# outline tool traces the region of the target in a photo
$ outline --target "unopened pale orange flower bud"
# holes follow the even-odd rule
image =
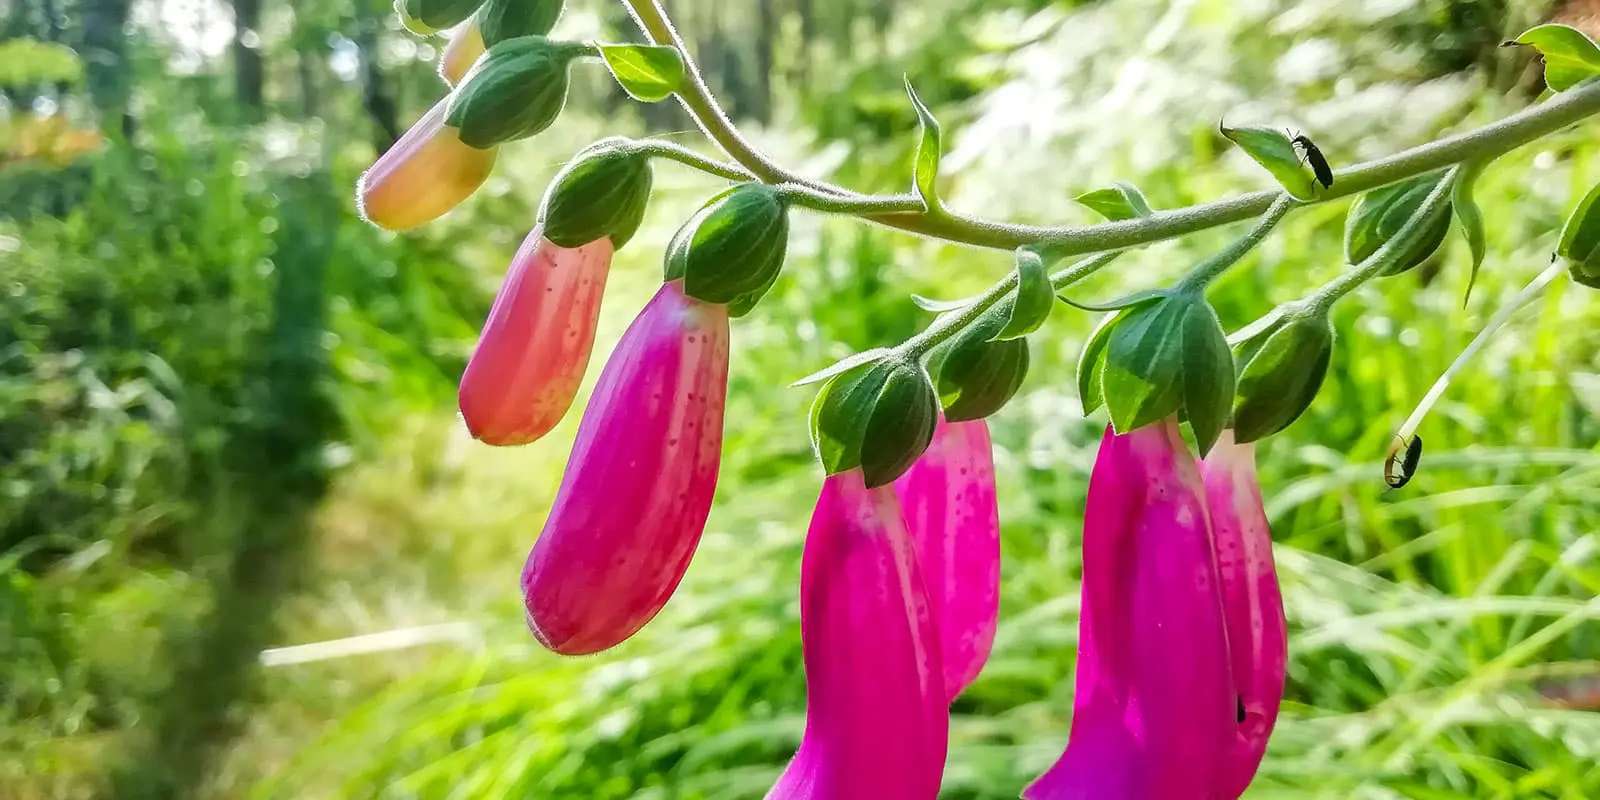
[[[439,59],[438,72],[442,80],[448,85],[453,87],[462,79],[470,68],[485,51],[486,46],[475,16],[452,31]]]
[[[438,103],[417,122],[361,176],[356,190],[361,213],[369,221],[388,230],[404,230],[416,227],[442,216],[468,197],[487,179],[496,159],[496,149],[474,149],[461,141],[457,129],[444,124],[448,102],[446,98]]]

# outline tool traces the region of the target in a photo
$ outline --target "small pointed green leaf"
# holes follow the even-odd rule
[[[1112,221],[1120,221],[1151,216],[1153,212],[1141,191],[1131,184],[1123,181],[1116,181],[1112,186],[1091,191],[1076,197],[1075,201],[1093,210]]]
[[[1171,299],[1132,310],[1113,329],[1107,345],[1101,385],[1101,395],[1108,409],[1113,427],[1119,433],[1126,433],[1177,412],[1182,407],[1182,333],[1189,303],[1179,299]]]
[[[617,44],[598,44],[598,48],[603,59],[616,80],[631,97],[642,102],[652,103],[667,99],[682,87],[686,71],[682,55],[675,47],[655,45]]]
[[[1086,341],[1083,351],[1078,362],[1076,374],[1079,395],[1085,417],[1104,403],[1101,389],[1104,367],[1106,346],[1113,328],[1125,312],[1107,313]]]
[[[1026,248],[1018,248],[1015,254],[1018,283],[1009,318],[1001,330],[993,338],[997,340],[1008,340],[1023,337],[1037,330],[1047,319],[1054,306],[1054,294],[1044,262],[1037,254]]]
[[[1254,160],[1269,171],[1290,195],[1300,200],[1314,200],[1318,188],[1313,176],[1304,168],[1300,154],[1284,131],[1274,128],[1252,126],[1239,128],[1220,127],[1221,134],[1235,143]]]
[[[1057,295],[1060,300],[1069,305],[1082,310],[1097,312],[1114,311],[1138,307],[1165,298],[1168,294],[1168,290],[1162,289],[1152,289],[1139,291],[1104,303],[1097,304],[1075,301],[1063,295]]]
[[[822,381],[861,365],[881,359],[893,352],[893,349],[880,347],[857,353],[847,357],[825,368],[800,379],[790,384],[791,388],[803,386]]]
[[[1473,162],[1465,166],[1460,176],[1452,189],[1452,206],[1455,217],[1459,221],[1470,251],[1471,261],[1469,280],[1463,299],[1464,308],[1469,299],[1486,253],[1486,232],[1482,213],[1473,196],[1474,185],[1484,166],[1484,162]]]
[[[941,210],[942,204],[938,197],[936,185],[942,153],[942,137],[941,126],[932,113],[920,99],[906,75],[905,80],[906,91],[918,117],[920,132],[919,144],[913,166],[914,187],[925,206],[930,212]]]
[[[1224,330],[1214,310],[1204,299],[1197,299],[1189,304],[1182,331],[1183,377],[1184,408],[1202,457],[1208,453],[1226,426],[1230,415],[1235,387],[1235,368]]]
[[[934,313],[942,313],[961,309],[969,306],[980,297],[973,296],[956,300],[940,300],[914,294],[910,296],[913,303],[919,308]]]
[[[1572,261],[1581,268],[1600,268],[1600,184],[1596,184],[1584,197],[1565,222],[1557,250],[1557,254]]]
[[[1545,24],[1534,27],[1503,46],[1524,45],[1534,47],[1544,59],[1546,84],[1554,91],[1561,92],[1587,79],[1600,74],[1600,47],[1581,31],[1563,24]]]

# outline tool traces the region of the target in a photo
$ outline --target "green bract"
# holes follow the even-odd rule
[[[568,67],[571,60],[588,50],[584,45],[552,41],[540,36],[526,36],[503,41],[490,48],[475,64],[454,91],[450,99],[446,119],[447,124],[459,128],[462,143],[481,149],[534,135],[544,130],[560,115],[568,88]]]
[[[813,405],[810,418],[811,436],[817,453],[828,475],[859,467],[868,488],[888,484],[904,473],[929,445],[939,414],[938,397],[925,370],[916,360],[893,356],[836,376],[824,385]]]
[[[395,9],[405,27],[418,35],[430,35],[459,24],[471,16],[484,0],[396,0]]]
[[[1600,74],[1600,47],[1581,31],[1563,24],[1545,24],[1530,29],[1506,45],[1526,45],[1534,47],[1544,59],[1546,83],[1553,91],[1562,92],[1585,80]]]
[[[985,418],[1000,410],[1018,391],[1027,374],[1030,358],[1026,339],[984,341],[974,339],[959,344],[943,359],[939,374],[938,387],[946,418],[953,422]]]
[[[1570,273],[1575,281],[1593,288],[1600,288],[1600,184],[1596,184],[1586,195],[1565,223],[1556,254],[1571,261]]]
[[[1346,220],[1345,239],[1346,260],[1352,264],[1360,264],[1375,253],[1401,230],[1443,178],[1445,173],[1437,172],[1407,180],[1366,193],[1354,204]],[[1446,204],[1435,216],[1421,238],[1394,262],[1394,266],[1383,274],[1394,275],[1408,271],[1430,258],[1439,248],[1448,234],[1451,218],[1451,204]]]
[[[1234,142],[1254,160],[1269,171],[1289,194],[1300,200],[1312,200],[1316,195],[1318,187],[1313,177],[1302,164],[1302,158],[1285,132],[1276,128],[1256,127],[1230,128],[1221,126],[1220,131],[1223,136]]]
[[[1291,313],[1274,325],[1241,345],[1238,356],[1241,364],[1233,410],[1235,437],[1239,443],[1252,442],[1281,431],[1297,419],[1313,401],[1328,371],[1335,331],[1325,313]]]
[[[772,286],[780,273],[786,252],[788,233],[788,205],[775,188],[764,184],[749,183],[734,187],[713,199],[680,228],[667,249],[665,280],[683,279],[685,293],[703,301],[728,305],[730,315],[737,317],[748,313]]]
[[[653,174],[649,159],[624,139],[607,139],[596,143],[575,156],[555,178],[546,193],[540,213],[545,238],[562,247],[578,247],[604,237],[610,237],[614,246],[619,248],[629,240],[640,224],[650,196]]]
[[[1117,181],[1112,186],[1091,191],[1077,196],[1075,201],[1099,213],[1111,221],[1118,221],[1151,216],[1153,212],[1142,192],[1132,184],[1124,181]]]
[[[1208,452],[1227,423],[1236,381],[1232,356],[1217,315],[1199,291],[1171,291],[1147,297],[1119,311],[1091,336],[1079,366],[1079,388],[1087,411],[1104,402],[1116,430],[1123,434],[1181,411],[1188,418],[1202,453]]]
[[[487,0],[477,14],[477,23],[484,42],[489,47],[503,41],[524,36],[548,34],[559,18],[563,10],[563,0]]]

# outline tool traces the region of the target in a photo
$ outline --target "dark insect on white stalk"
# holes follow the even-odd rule
[[[1413,435],[1408,441],[1397,435],[1386,459],[1384,469],[1384,480],[1391,489],[1398,489],[1406,485],[1413,477],[1419,463],[1422,452],[1422,440],[1420,435]]]

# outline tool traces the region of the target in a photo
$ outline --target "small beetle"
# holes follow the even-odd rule
[[[1420,435],[1413,435],[1408,443],[1397,435],[1396,444],[1391,446],[1384,468],[1384,480],[1390,488],[1397,489],[1406,485],[1415,474],[1422,452],[1422,441]]]
[[[1304,160],[1308,161],[1318,182],[1326,189],[1331,188],[1333,181],[1333,173],[1329,164],[1324,155],[1310,138],[1301,133],[1297,133],[1291,137],[1292,145],[1302,151]]]

